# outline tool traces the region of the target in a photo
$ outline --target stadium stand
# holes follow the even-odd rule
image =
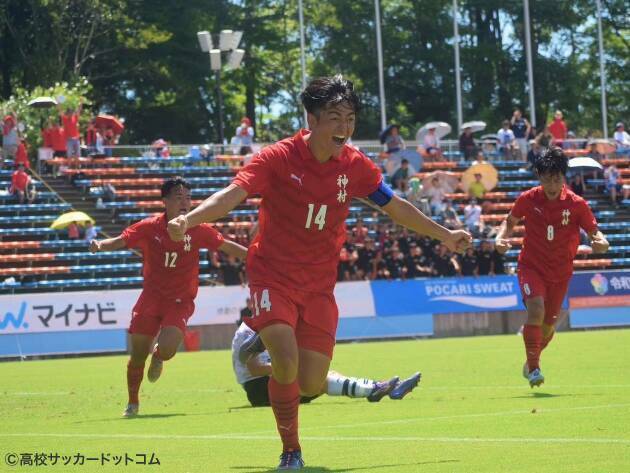
[[[87,240],[69,240],[65,232],[49,229],[50,224],[58,215],[71,209],[84,211],[96,218],[98,230],[111,236],[116,235],[127,225],[158,212],[162,207],[159,188],[165,177],[182,174],[193,186],[193,204],[226,186],[243,164],[240,156],[220,156],[212,163],[184,156],[175,158],[130,157],[91,159],[83,157],[80,169],[70,169],[64,159],[59,158],[49,161],[49,173],[42,176],[44,182],[37,184],[40,191],[35,204],[16,204],[12,196],[0,195],[0,293],[12,293],[89,288],[137,287],[142,283],[140,254],[127,250],[90,255]],[[592,255],[582,249],[575,263],[576,269],[630,268],[630,246],[628,201],[620,209],[612,207],[599,179],[587,178],[586,197],[612,246],[606,255]],[[485,195],[483,220],[494,227],[504,218],[518,194],[537,183],[532,173],[522,168],[522,162],[495,160],[491,162],[499,171],[499,186]],[[359,246],[353,238],[353,232],[359,218],[367,229],[366,235],[377,243],[408,238],[385,217],[364,203],[354,202],[347,221],[350,240],[344,251],[353,252]],[[256,220],[259,198],[249,198],[216,225],[227,237],[247,245]],[[417,177],[423,177],[434,170],[446,170],[457,173],[463,172],[468,164],[453,156],[456,160],[425,163]],[[202,257],[200,280],[214,283],[221,277],[217,258]],[[506,256],[507,271],[513,270],[522,240],[522,226],[512,240],[514,247]],[[620,170],[624,183],[630,183],[630,169],[628,157],[603,160],[604,165],[615,163]],[[459,191],[448,195],[460,215],[469,198]],[[11,171],[0,171],[0,187],[6,188]],[[115,189],[115,197],[109,196],[103,187],[110,185]]]

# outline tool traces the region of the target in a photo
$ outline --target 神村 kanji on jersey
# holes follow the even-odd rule
[[[166,301],[185,301],[194,299],[198,289],[199,259],[199,249],[204,248],[215,251],[223,244],[224,238],[219,232],[209,225],[203,224],[188,230],[183,241],[177,242],[172,241],[167,232],[167,222],[165,213],[161,215],[147,218],[136,223],[125,229],[121,234],[128,248],[136,248],[142,250],[143,256],[143,291]]]
[[[585,200],[571,191],[565,184],[557,200],[548,200],[541,186],[532,188],[519,196],[510,212],[512,216],[519,219],[524,219],[525,235],[522,249],[518,260],[519,268],[526,268],[536,270],[546,281],[557,282],[568,279],[573,271],[573,261],[578,249],[580,238],[580,227],[589,234],[597,229],[597,222]]]
[[[352,197],[365,197],[376,191],[382,179],[381,171],[368,158],[355,148],[345,145],[340,156],[320,164],[311,152],[304,139],[309,132],[301,129],[296,135],[265,148],[237,175],[233,182],[251,194],[260,194],[262,198],[259,211],[259,232],[248,250],[247,271],[250,284],[317,292],[332,292],[335,284],[340,250],[346,237],[345,221]]]

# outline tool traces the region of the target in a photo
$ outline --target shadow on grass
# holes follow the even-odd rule
[[[575,394],[555,394],[540,392],[533,392],[527,395],[515,396],[511,398],[514,399],[520,399],[518,398],[527,399],[537,398],[541,399],[546,398],[565,397],[569,396],[570,397],[574,397],[577,395]]]
[[[78,424],[100,422],[123,421],[131,421],[137,419],[159,419],[173,417],[187,416],[190,414],[180,413],[172,413],[168,414],[139,414],[135,416],[131,417],[112,417],[97,419],[90,419],[78,421],[73,422],[73,424]]]
[[[407,468],[425,465],[449,463],[459,463],[461,460],[439,460],[437,461],[417,462],[413,463],[393,464],[372,465],[368,467],[364,467],[333,469],[320,466],[306,466],[301,470],[306,473],[339,473],[370,470],[378,468],[391,468],[397,471],[402,468]],[[230,468],[233,470],[237,470],[244,471],[244,473],[268,473],[277,472],[276,468],[270,469],[266,467],[246,466],[238,466]]]

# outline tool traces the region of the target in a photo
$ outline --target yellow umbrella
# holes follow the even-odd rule
[[[89,222],[94,224],[95,222],[90,216],[83,212],[77,211],[73,211],[61,215],[52,223],[50,227],[51,229],[60,230],[68,227],[71,223],[75,222],[80,225],[84,225]]]
[[[489,191],[496,187],[498,183],[498,172],[495,167],[488,163],[481,163],[472,166],[465,171],[462,176],[462,188],[467,193],[470,186],[475,180],[475,174],[481,174],[481,181],[486,191]]]

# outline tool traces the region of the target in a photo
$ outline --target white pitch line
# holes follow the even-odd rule
[[[302,436],[301,439],[307,441],[323,441],[328,442],[347,441],[351,442],[364,441],[424,442],[433,443],[554,443],[569,444],[573,443],[580,444],[630,444],[630,439],[602,438],[487,438],[461,437],[442,437],[394,436],[390,437],[382,436]],[[4,434],[0,433],[0,437],[38,437],[104,439],[129,439],[172,440],[240,440],[249,441],[253,440],[270,441],[277,441],[277,435],[268,435],[264,436],[256,435],[171,435],[149,434],[95,434],[33,433],[12,433]]]

